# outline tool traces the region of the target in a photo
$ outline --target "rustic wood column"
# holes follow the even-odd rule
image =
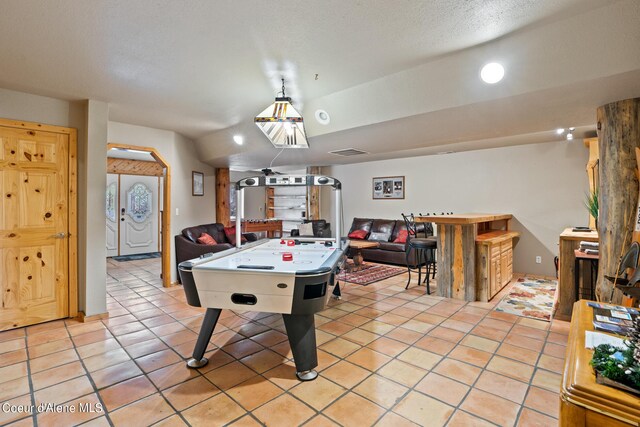
[[[455,225],[447,224],[437,224],[437,236],[438,242],[437,253],[438,295],[445,297],[470,301],[476,301],[475,249],[476,224]]]
[[[226,226],[230,226],[230,177],[229,168],[216,168],[215,174],[216,184],[216,222],[221,223]]]
[[[311,220],[315,220],[320,219],[320,186],[311,186],[307,188],[307,218]],[[321,174],[321,167],[315,167],[307,167],[307,174],[316,175]]]
[[[622,293],[616,289],[612,296],[613,285],[604,278],[604,274],[615,275],[619,264],[620,257],[629,247],[634,228],[638,195],[638,179],[636,175],[636,161],[635,148],[640,146],[640,97],[611,103],[598,108],[597,112],[600,167],[598,191],[599,195],[599,210],[598,227],[600,242],[600,259],[597,286],[597,292],[601,301],[612,301],[616,303],[621,301]]]

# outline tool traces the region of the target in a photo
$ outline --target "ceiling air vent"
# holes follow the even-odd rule
[[[368,152],[352,148],[347,148],[349,149],[344,149],[340,150],[330,151],[329,154],[332,154],[342,156],[352,156],[365,154],[369,154]]]

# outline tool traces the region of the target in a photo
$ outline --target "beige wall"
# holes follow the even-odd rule
[[[90,193],[87,188],[99,187],[102,180],[102,170],[106,171],[106,155],[100,147],[106,147],[106,129],[108,110],[107,104],[93,101],[78,101],[72,102],[4,89],[0,88],[0,117],[75,128],[78,132],[78,215],[79,219],[78,236],[78,279],[79,309],[87,315],[100,314],[106,312],[106,266],[103,252],[105,233],[94,230],[93,222],[88,218],[96,218],[97,212],[104,212],[104,192]]]
[[[171,168],[171,263],[172,282],[177,280],[175,266],[174,235],[181,233],[182,229],[194,225],[215,222],[215,179],[214,168],[201,162],[196,151],[195,146],[190,140],[172,131],[163,130],[115,122],[109,122],[108,131],[108,142],[156,148]],[[204,196],[192,196],[192,171],[204,172],[205,177]],[[180,214],[176,216],[176,208]]]
[[[325,173],[342,181],[343,189],[344,223],[343,236],[347,232],[354,217],[401,218],[400,213],[450,212],[513,213],[512,228],[522,233],[514,249],[514,271],[525,273],[555,275],[553,258],[557,253],[558,234],[567,226],[588,225],[588,215],[583,203],[588,184],[585,168],[588,152],[580,140],[571,142],[562,141],[433,156],[429,156],[335,166],[326,168]],[[404,200],[372,200],[372,177],[405,175],[406,191]],[[333,218],[333,204],[330,197],[323,199],[323,218]],[[542,256],[542,264],[535,264],[535,256]]]
[[[70,115],[71,103],[67,101],[24,93],[0,88],[0,117],[7,119],[21,120],[41,123],[68,127],[72,126]]]

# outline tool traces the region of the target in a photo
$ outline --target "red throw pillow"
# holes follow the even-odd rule
[[[227,238],[232,246],[236,246],[236,228],[237,227],[234,226],[230,227],[226,227],[224,228],[224,232]],[[247,243],[247,239],[242,235],[241,236],[241,244]]]
[[[348,234],[348,238],[353,239],[365,239],[368,234],[368,232],[364,230],[358,229],[360,230],[356,230]]]
[[[406,243],[406,241],[408,236],[408,232],[405,228],[404,230],[400,230],[396,238],[393,242],[396,243]]]
[[[202,233],[197,240],[198,243],[208,245],[213,245],[217,244],[216,240],[213,237],[206,233]]]

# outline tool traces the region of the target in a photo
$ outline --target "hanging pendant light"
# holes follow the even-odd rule
[[[284,78],[282,80],[282,97],[275,97],[275,102],[255,117],[254,122],[276,148],[309,148],[309,146],[304,128],[303,119],[299,112],[291,105],[291,98],[285,96]]]

